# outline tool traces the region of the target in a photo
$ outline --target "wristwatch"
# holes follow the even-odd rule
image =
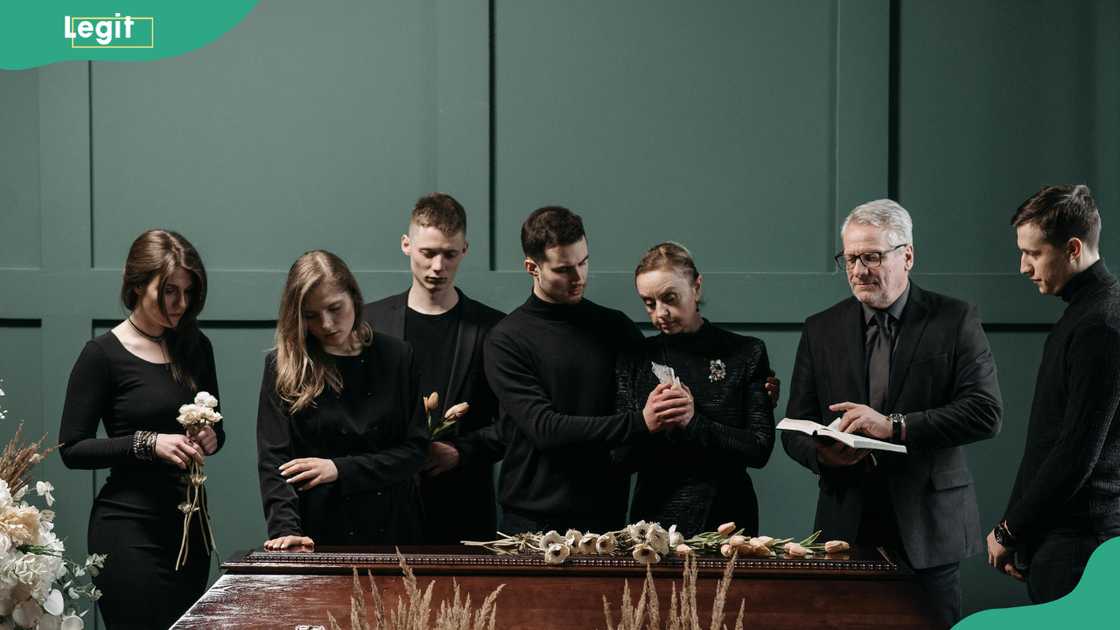
[[[905,414],[893,413],[888,416],[888,419],[891,423],[892,432],[891,441],[898,444],[902,443],[903,430],[905,426]]]
[[[1011,534],[1007,528],[1005,522],[1001,522],[994,527],[993,532],[996,541],[1002,546],[1009,549],[1016,547],[1016,539]]]

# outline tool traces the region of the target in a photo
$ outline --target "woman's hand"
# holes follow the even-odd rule
[[[675,426],[682,426],[682,421],[685,425],[692,417],[692,399],[683,389],[679,389],[667,384],[658,384],[648,396],[643,411],[643,418],[649,431],[653,433]]]
[[[286,535],[266,541],[263,546],[267,550],[272,551],[276,551],[292,549],[294,551],[309,551],[313,549],[315,544],[312,538],[306,536],[294,535]]]
[[[203,453],[208,456],[213,454],[217,449],[217,436],[215,432],[211,427],[207,426],[190,438],[192,442],[202,449]]]
[[[764,387],[766,393],[770,399],[772,407],[775,408],[778,404],[781,392],[781,381],[776,376],[772,369],[766,380]]]
[[[185,470],[192,459],[199,464],[203,463],[203,454],[199,447],[187,436],[180,434],[167,434],[161,433],[156,436],[154,450],[156,456],[162,460],[169,462]]]
[[[305,491],[319,485],[336,481],[338,477],[337,467],[332,460],[319,458],[297,458],[282,464],[279,468],[281,473],[286,479],[287,483],[295,485],[301,491]]]

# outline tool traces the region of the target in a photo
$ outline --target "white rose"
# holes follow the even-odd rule
[[[28,599],[16,606],[11,615],[12,619],[17,625],[28,628],[33,628],[42,616],[43,611],[40,605],[32,599]]]
[[[84,623],[81,618],[76,615],[71,614],[63,618],[62,621],[60,630],[83,630],[84,626]]]

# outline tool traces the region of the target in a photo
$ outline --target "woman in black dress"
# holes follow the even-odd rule
[[[200,462],[220,449],[225,438],[221,424],[189,439],[177,421],[179,406],[192,402],[198,390],[219,395],[212,346],[198,328],[197,317],[206,300],[206,273],[197,252],[185,238],[174,232],[150,229],[133,242],[125,266],[120,299],[130,312],[126,320],[86,344],[71,373],[60,429],[60,454],[67,468],[111,470],[94,503],[89,521],[88,548],[91,553],[108,554],[106,566],[93,580],[104,596],[97,602],[108,629],[167,629],[205,590],[210,561],[202,540],[201,521],[193,519],[189,557],[183,568],[175,569],[182,533],[183,516],[177,506],[186,498],[183,472],[191,458]],[[97,438],[98,423],[103,423],[108,437]]]
[[[429,439],[410,346],[400,340],[373,332],[359,317],[363,302],[357,283],[344,262],[332,253],[317,250],[302,255],[291,267],[282,296],[276,332],[276,347],[266,358],[258,414],[257,436],[260,489],[269,534],[264,548],[277,550],[325,545],[407,544],[418,542],[421,531],[419,493],[415,478],[425,460]]]
[[[618,408],[638,410],[660,381],[652,370],[653,362],[673,369],[681,385],[664,391],[666,397],[682,389],[693,403],[677,417],[665,419],[673,428],[647,437],[644,441],[616,454],[639,472],[631,510],[631,520],[657,521],[666,527],[674,523],[685,536],[714,529],[723,522],[734,521],[749,534],[758,534],[758,503],[747,467],[761,468],[768,461],[775,439],[772,396],[777,398],[777,380],[768,381],[770,370],[764,343],[757,338],[735,334],[717,327],[701,317],[699,310],[702,279],[688,251],[676,243],[662,243],[648,250],[635,271],[636,288],[659,335],[645,339],[640,349],[618,360]]]

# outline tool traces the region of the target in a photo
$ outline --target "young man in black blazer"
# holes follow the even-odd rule
[[[1022,581],[1025,567],[1029,597],[1038,604],[1068,595],[1080,580],[1090,555],[1102,542],[1120,534],[1120,396],[1120,285],[1099,256],[1101,222],[1096,203],[1086,185],[1045,187],[1021,205],[1012,220],[1021,254],[1020,270],[1036,284],[1041,294],[1060,296],[1068,305],[1046,340],[1030,416],[1025,451],[1004,517],[986,538],[990,565]]]
[[[882,547],[913,568],[929,596],[934,616],[947,627],[960,619],[959,560],[982,550],[982,535],[973,483],[962,445],[997,435],[1001,416],[1001,400],[993,358],[975,308],[964,302],[919,288],[908,279],[915,260],[910,215],[892,200],[877,200],[855,208],[842,228],[843,251],[836,258],[838,266],[846,272],[853,296],[806,320],[795,362],[787,416],[828,423],[839,416],[842,430],[906,445],[906,455],[851,449],[837,442],[826,444],[798,432],[782,432],[785,452],[820,477],[816,522],[825,539],[836,538]]]
[[[440,403],[430,414],[438,422],[449,408],[461,402],[469,403],[470,409],[449,432],[432,441],[420,484],[424,503],[424,542],[430,544],[455,544],[464,539],[489,539],[496,531],[496,509],[493,486],[493,464],[502,458],[504,447],[493,424],[497,415],[497,401],[485,378],[482,357],[484,343],[492,327],[505,316],[500,312],[472,299],[455,286],[456,272],[467,251],[465,210],[452,196],[435,192],[421,197],[413,209],[407,233],[401,237],[401,251],[410,259],[412,286],[406,291],[366,305],[363,315],[376,331],[404,339],[413,345],[423,396],[437,391]]]

